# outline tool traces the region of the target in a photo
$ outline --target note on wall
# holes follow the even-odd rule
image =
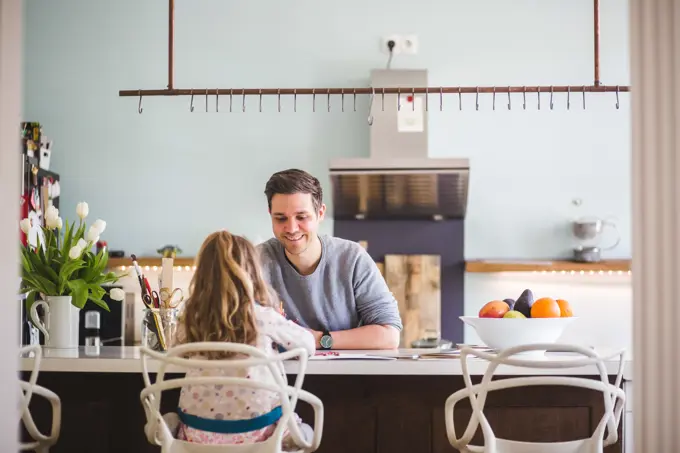
[[[398,132],[424,132],[424,119],[423,98],[419,96],[407,95],[401,95],[400,108],[397,113],[397,118]]]

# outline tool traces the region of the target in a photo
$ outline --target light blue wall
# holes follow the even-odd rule
[[[332,113],[326,113],[326,99],[317,97],[317,112],[312,114],[311,97],[298,97],[297,113],[292,113],[292,99],[285,99],[278,114],[275,97],[265,98],[262,113],[258,112],[258,97],[247,98],[247,113],[240,113],[241,98],[234,98],[234,113],[228,113],[228,97],[220,97],[221,112],[205,111],[204,96],[195,97],[195,113],[188,113],[188,98],[144,98],[144,114],[137,115],[137,98],[119,98],[117,90],[163,88],[167,85],[167,0],[27,0],[25,19],[25,119],[44,123],[45,133],[54,139],[53,169],[63,175],[62,212],[71,217],[76,201],[88,200],[93,215],[108,220],[107,239],[111,248],[146,256],[165,243],[179,243],[187,256],[195,253],[206,234],[223,227],[256,239],[272,235],[262,188],[272,171],[299,166],[317,175],[328,193],[327,161],[336,156],[368,156],[367,98],[360,97],[356,114],[348,106],[341,114],[339,98],[334,98]],[[431,86],[591,84],[593,79],[592,0],[491,0],[474,2],[459,0],[346,0],[342,2],[303,0],[176,0],[175,87],[367,87],[369,71],[387,63],[378,48],[380,36],[393,33],[418,33],[420,54],[394,58],[394,68],[429,68]],[[522,95],[512,97],[513,111],[507,111],[507,97],[498,94],[493,112],[491,94],[480,97],[480,111],[474,111],[474,95],[465,96],[460,112],[456,95],[444,98],[444,112],[438,112],[438,96],[430,98],[430,156],[469,156],[472,168],[466,239],[466,258],[536,258],[565,256],[571,245],[565,222],[577,214],[616,216],[624,240],[609,257],[630,256],[630,128],[629,95],[620,95],[621,108],[616,111],[614,94],[587,96],[585,112],[576,94],[567,113],[565,95],[554,95],[555,109],[549,110],[549,95],[542,96],[542,111],[536,111],[536,96],[528,96],[526,112],[521,109]],[[601,77],[605,84],[629,84],[627,1],[602,0]],[[579,210],[570,203],[573,198],[584,199]],[[324,231],[332,231],[332,219],[327,220]]]

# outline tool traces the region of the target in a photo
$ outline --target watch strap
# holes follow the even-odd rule
[[[320,345],[322,349],[326,350],[330,350],[332,347],[332,337],[330,333],[331,332],[326,329],[322,330],[322,335],[320,341]],[[330,345],[326,347],[324,340],[325,337],[328,337],[330,340]]]

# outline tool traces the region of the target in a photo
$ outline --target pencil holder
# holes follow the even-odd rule
[[[141,342],[142,346],[158,351],[165,352],[175,344],[178,324],[179,308],[145,308],[141,328]]]

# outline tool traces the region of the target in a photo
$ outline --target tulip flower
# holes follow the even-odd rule
[[[46,224],[47,228],[52,229],[61,229],[63,225],[63,222],[61,217],[55,217],[47,216],[45,220],[46,220]]]
[[[124,300],[125,296],[125,291],[119,288],[112,288],[110,291],[110,298],[113,300],[120,301]]]
[[[106,222],[103,220],[99,219],[94,222],[93,226],[99,231],[100,235],[105,231],[106,227]]]
[[[28,235],[31,228],[31,220],[28,218],[26,218],[20,221],[20,227],[22,231],[23,232]]]
[[[88,242],[95,243],[99,240],[100,232],[96,227],[97,226],[93,225],[88,229],[86,237]]]
[[[78,258],[79,258],[82,253],[83,249],[77,245],[74,245],[69,251],[69,258],[74,259],[74,260]]]
[[[82,220],[86,218],[89,212],[89,207],[87,203],[85,202],[79,202],[76,207],[76,212],[79,218]]]

